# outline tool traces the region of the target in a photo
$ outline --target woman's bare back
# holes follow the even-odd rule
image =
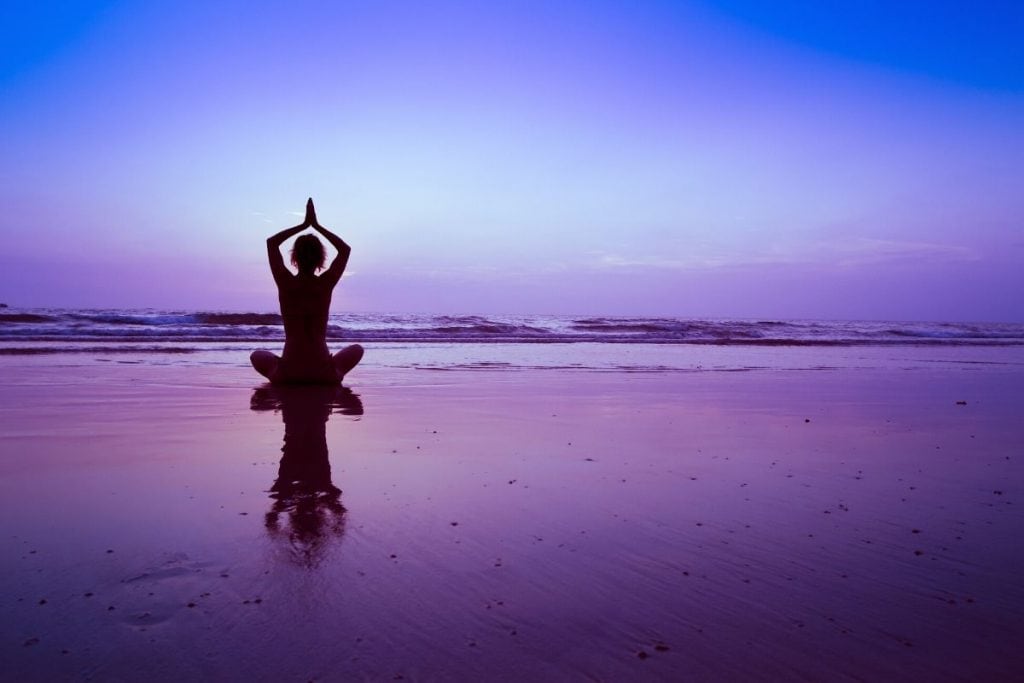
[[[305,223],[280,232],[267,240],[269,262],[278,290],[280,308],[285,331],[285,345],[281,358],[268,351],[256,351],[250,356],[253,367],[274,383],[338,383],[361,359],[364,350],[358,345],[352,345],[332,356],[326,344],[327,323],[333,290],[344,271],[351,249],[344,241],[317,223],[313,206],[309,199]],[[318,276],[315,271],[323,265],[323,247],[313,235],[304,236],[297,241],[292,260],[300,272],[293,274],[285,267],[280,251],[282,242],[311,226],[325,236],[338,251],[329,268]],[[304,253],[296,254],[303,239]]]

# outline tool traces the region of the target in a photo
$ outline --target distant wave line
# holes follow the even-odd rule
[[[903,341],[896,340],[842,339],[833,340],[767,339],[648,339],[626,338],[595,339],[574,337],[537,339],[513,337],[474,338],[378,336],[351,336],[343,339],[328,338],[328,343],[353,342],[447,344],[461,343],[478,345],[499,344],[600,344],[686,346],[808,347],[1007,347],[1024,346],[1024,341],[1014,340],[919,339]],[[58,344],[63,346],[34,347],[0,346],[0,355],[23,355],[88,351],[158,353],[188,353],[212,349],[206,346],[137,346],[153,339],[141,337],[106,338],[43,336],[11,339],[0,336],[0,343],[19,342]],[[284,342],[283,338],[252,338],[232,337],[180,337],[163,340],[185,344],[231,343],[235,344],[250,343],[254,345]],[[84,347],[71,345],[79,343],[103,344],[100,346]],[[234,346],[222,348],[237,350]]]
[[[989,323],[924,323],[837,321],[722,320],[657,317],[514,316],[354,314],[332,314],[327,329],[328,342],[469,343],[516,343],[520,344],[565,343],[658,344],[737,346],[1024,346],[1024,324]],[[262,345],[284,342],[282,317],[276,313],[113,310],[108,311],[35,309],[0,313],[0,342],[164,344],[226,342]]]

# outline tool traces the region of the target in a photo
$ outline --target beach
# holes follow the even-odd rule
[[[1023,547],[1024,428],[1020,420],[1024,370],[1020,349],[927,349],[673,348],[606,344],[379,346],[347,379],[348,392],[274,393],[249,369],[244,353],[88,353],[0,355],[6,386],[0,405],[0,482],[3,504],[3,675],[10,680],[610,680],[1018,680],[1024,669]]]
[[[0,540],[0,683],[285,683],[370,681],[678,683],[1024,683],[1024,3],[629,2],[82,2],[5,2],[0,33]]]

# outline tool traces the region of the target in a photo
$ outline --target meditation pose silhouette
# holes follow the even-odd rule
[[[250,357],[253,367],[274,384],[338,384],[361,359],[365,350],[358,344],[350,345],[332,356],[326,344],[326,331],[332,292],[344,272],[351,250],[348,244],[318,223],[312,199],[308,199],[303,223],[280,232],[267,239],[268,257],[272,274],[278,289],[280,306],[285,332],[285,344],[281,357],[267,350],[255,350]],[[330,266],[321,275],[316,273],[324,267],[325,247],[313,233],[298,237],[291,252],[291,262],[299,271],[293,275],[284,264],[280,248],[286,240],[308,228],[312,228],[324,236],[338,252]]]

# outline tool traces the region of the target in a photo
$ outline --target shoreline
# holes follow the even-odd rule
[[[367,354],[355,372],[365,374],[366,370],[401,374],[408,370],[547,371],[630,373],[686,373],[752,371],[826,370],[899,371],[965,367],[1013,373],[1024,369],[1024,346],[933,346],[929,345],[797,346],[715,345],[643,343],[577,342],[562,343],[434,342],[421,341],[408,343],[375,343],[367,346]],[[256,347],[279,351],[280,345],[247,342],[157,345],[111,343],[57,344],[43,342],[28,345],[0,343],[0,367],[15,367],[14,379],[21,381],[32,376],[20,370],[31,367],[46,377],[54,367],[174,366],[182,368],[180,375],[194,377],[200,385],[205,379],[191,372],[195,367],[206,368],[216,382],[229,378],[240,386],[252,381],[248,356]],[[357,384],[375,380],[355,374],[353,378]]]

